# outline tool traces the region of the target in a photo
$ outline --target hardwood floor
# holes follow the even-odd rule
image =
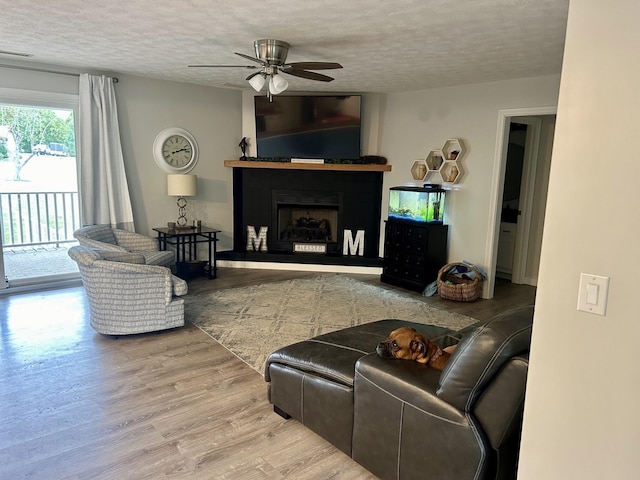
[[[375,479],[372,475],[334,447],[293,420],[286,421],[274,413],[266,398],[266,385],[262,376],[194,326],[156,333],[115,338],[98,335],[88,325],[88,311],[82,287],[0,297],[0,479],[30,478],[51,480],[172,478],[207,479]],[[496,298],[466,304],[412,294],[436,305],[483,320],[510,306],[532,303],[536,288],[502,283],[496,287]],[[316,275],[308,272],[231,269],[220,269],[218,280],[196,279],[189,283],[191,293]],[[408,293],[379,282],[378,275],[349,275],[363,281]]]

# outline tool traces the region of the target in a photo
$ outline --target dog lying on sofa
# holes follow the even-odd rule
[[[454,345],[445,348],[441,348],[411,327],[405,326],[393,330],[385,341],[378,343],[376,349],[376,353],[383,358],[390,358],[415,361],[422,364],[425,364],[437,370],[442,371],[456,346]]]

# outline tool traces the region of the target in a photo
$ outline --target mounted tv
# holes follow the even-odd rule
[[[342,96],[308,96],[273,96],[271,103],[266,96],[255,96],[256,141],[258,157],[265,158],[272,157],[322,159],[360,159],[361,119],[361,96],[356,95]]]

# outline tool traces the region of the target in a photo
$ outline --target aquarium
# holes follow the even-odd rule
[[[445,190],[438,188],[408,187],[390,187],[388,219],[396,219],[424,223],[442,223],[444,212]]]

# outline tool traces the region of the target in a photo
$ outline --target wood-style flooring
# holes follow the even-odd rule
[[[344,454],[294,420],[286,421],[274,413],[266,398],[266,385],[262,376],[193,325],[165,332],[115,338],[99,335],[90,328],[83,287],[0,296],[0,478],[49,480],[112,479],[335,479],[363,480],[376,478]],[[497,286],[495,299],[463,304],[412,294],[430,303],[483,320],[510,306],[533,303],[536,288],[502,283]],[[214,290],[315,275],[308,272],[232,269],[221,269],[217,280],[197,279],[190,282],[190,292]],[[366,282],[409,293],[379,282],[378,275],[349,275]]]

